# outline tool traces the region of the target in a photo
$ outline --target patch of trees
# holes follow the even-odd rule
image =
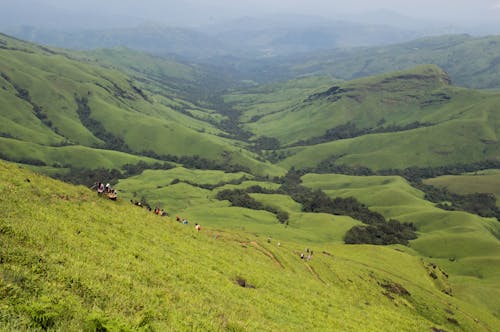
[[[347,215],[362,222],[369,226],[356,226],[348,231],[344,239],[346,243],[361,243],[387,245],[396,243],[407,245],[408,241],[416,238],[416,227],[411,223],[405,223],[395,220],[386,221],[384,217],[379,213],[371,210],[353,197],[343,198],[331,198],[320,190],[314,190],[300,185],[302,173],[293,169],[286,174],[282,179],[282,185],[280,189],[288,194],[296,201],[302,204],[303,212],[326,213],[334,215]]]
[[[355,226],[348,231],[344,237],[345,244],[363,244],[384,245],[399,244],[408,245],[408,241],[416,238],[416,233],[415,235],[416,227],[411,223],[402,223],[392,219],[387,222],[374,225],[360,226]]]
[[[18,163],[29,165],[40,166],[47,166],[47,165],[44,161],[37,159],[25,157],[17,159],[13,158],[12,158],[1,152],[0,153],[0,159],[1,159],[13,162]]]
[[[248,131],[244,130],[241,126],[239,119],[241,115],[241,111],[236,110],[232,108],[229,104],[225,103],[222,97],[218,95],[209,97],[207,101],[218,113],[223,115],[228,118],[218,123],[214,123],[219,129],[230,134],[229,138],[233,138],[244,141],[249,141],[247,140],[254,135]],[[227,137],[228,136],[223,134],[219,136]]]
[[[124,172],[124,176],[127,177],[140,174],[145,170],[147,169],[156,170],[166,170],[174,168],[175,166],[169,163],[164,162],[162,163],[158,163],[158,162],[150,164],[143,161],[140,161],[136,164],[125,164],[122,168]]]
[[[358,137],[369,134],[384,133],[405,131],[428,126],[432,124],[415,121],[415,122],[405,125],[394,125],[394,124],[382,127],[374,128],[357,128],[355,124],[351,122],[349,122],[327,130],[322,136],[314,137],[306,140],[302,140],[290,145],[289,147],[314,145],[332,141]]]
[[[287,212],[271,206],[265,205],[252,198],[249,194],[251,188],[245,189],[223,190],[219,192],[216,197],[220,200],[226,200],[230,201],[232,206],[241,207],[256,210],[264,210],[275,214],[279,222],[283,224],[288,224],[289,216]]]
[[[417,182],[426,179],[446,175],[459,175],[466,173],[478,171],[486,169],[500,169],[500,160],[487,160],[466,164],[458,164],[433,167],[412,167],[401,170],[399,169],[391,169],[381,170],[376,173],[379,175],[399,175],[411,182]]]
[[[107,169],[103,168],[91,169],[73,167],[66,173],[55,174],[53,177],[62,181],[70,183],[77,185],[81,185],[90,186],[94,184],[99,181],[103,182],[107,182],[113,185],[117,183],[118,179],[122,178],[123,175],[121,171],[117,169]]]
[[[201,184],[192,182],[187,180],[183,180],[177,179],[172,180],[171,185],[176,184],[182,182],[198,188],[209,190],[212,190],[229,184],[234,185],[238,185],[249,179],[245,176],[241,177],[241,178],[228,181],[221,181],[215,184]]]
[[[493,217],[500,221],[500,210],[496,205],[496,197],[488,193],[475,193],[462,195],[450,192],[446,189],[424,184],[421,180],[446,175],[459,175],[486,169],[500,169],[500,161],[493,160],[489,160],[466,164],[462,164],[448,165],[436,167],[412,167],[404,169],[390,169],[375,171],[365,167],[354,167],[335,164],[336,160],[342,156],[333,156],[321,162],[315,169],[305,169],[301,172],[308,173],[332,173],[361,176],[377,175],[386,176],[400,176],[404,178],[414,187],[425,193],[425,199],[435,203],[437,207],[447,210],[458,211],[464,211],[484,217]]]
[[[496,197],[490,193],[475,193],[462,195],[451,192],[445,188],[440,188],[433,186],[424,184],[420,181],[411,184],[425,193],[425,199],[437,204],[436,207],[451,211],[464,211],[484,217],[493,217],[500,221],[500,210],[496,204]]]
[[[111,133],[106,131],[104,127],[100,122],[95,120],[91,118],[91,110],[88,104],[88,100],[86,96],[80,97],[75,96],[75,101],[77,105],[77,113],[79,117],[82,124],[96,137],[100,139],[105,142],[105,148],[107,149],[120,151],[125,152],[132,152],[131,150],[122,138],[116,136]]]
[[[236,164],[223,163],[219,163],[215,161],[203,158],[197,155],[191,156],[160,155],[155,152],[151,150],[142,151],[141,155],[164,161],[168,161],[181,164],[187,168],[197,169],[201,169],[222,170],[229,173],[241,172],[245,172],[250,173],[250,169],[248,167]]]
[[[125,178],[142,173],[146,169],[161,169],[165,170],[173,168],[174,166],[168,163],[157,163],[149,164],[143,161],[141,161],[136,164],[127,164],[123,166],[123,171],[116,169],[109,169],[103,168],[91,169],[75,167],[70,167],[68,172],[54,175],[54,177],[65,182],[80,185],[90,186],[94,184],[98,181],[103,182],[107,182],[113,185],[117,183],[119,179]]]
[[[257,151],[264,150],[275,150],[280,148],[280,144],[279,140],[273,137],[262,136],[255,140],[253,144],[253,150]]]
[[[12,81],[9,76],[4,73],[0,73],[0,76],[10,83],[16,91],[16,96],[22,99],[31,105],[34,114],[42,123],[48,127],[52,128],[53,124],[48,118],[47,114],[43,111],[42,107],[36,104],[32,101],[30,96],[29,91],[21,87]]]
[[[328,158],[319,163],[315,168],[305,169],[306,172],[311,173],[325,174],[330,173],[358,176],[365,176],[376,175],[376,173],[370,169],[366,167],[360,166],[351,166],[339,164],[336,164],[336,161],[344,155],[336,156],[336,155]]]

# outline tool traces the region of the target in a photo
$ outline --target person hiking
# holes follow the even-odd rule
[[[117,198],[117,194],[116,190],[112,189],[114,190],[111,190],[106,194],[108,198],[112,200],[116,200]]]
[[[103,193],[105,189],[104,184],[101,182],[99,182],[97,187],[97,191],[98,195],[104,194]]]

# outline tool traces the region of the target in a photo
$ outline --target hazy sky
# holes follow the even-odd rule
[[[254,0],[248,1],[226,0],[102,0],[35,0],[41,3],[46,3],[54,6],[67,8],[72,7],[76,9],[87,8],[99,8],[108,12],[113,11],[122,15],[149,17],[157,19],[161,17],[161,13],[170,10],[175,11],[182,7],[192,11],[202,11],[212,15],[226,11],[232,14],[249,15],[259,12],[277,13],[282,12],[290,13],[317,14],[327,17],[332,17],[342,13],[348,13],[372,11],[380,9],[387,9],[410,16],[422,18],[430,18],[445,21],[473,21],[486,18],[492,19],[496,18],[500,19],[500,0],[344,0],[340,1],[334,0]]]
[[[390,17],[382,14],[374,15],[373,13],[381,9],[388,10],[410,17],[422,19],[422,18],[445,23],[476,25],[493,22],[500,28],[500,0],[333,0],[251,0],[247,1],[229,0],[0,0],[0,25],[35,25],[48,22],[60,27],[69,26],[72,22],[79,27],[84,21],[91,28],[104,23],[124,25],[135,25],[143,21],[172,25],[181,25],[190,26],[222,22],[227,19],[248,16],[291,14],[318,15],[328,19],[366,19],[373,23],[384,23],[391,25]],[[404,23],[405,18],[398,20]]]

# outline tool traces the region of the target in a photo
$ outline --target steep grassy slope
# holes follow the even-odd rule
[[[470,174],[466,174],[458,176],[442,176],[437,178],[424,180],[424,183],[439,187],[448,189],[452,192],[460,194],[483,193],[493,193],[497,198],[497,205],[500,205],[500,170],[484,170],[486,171],[481,171]]]
[[[254,120],[246,124],[246,128],[258,136],[278,139],[282,146],[293,145],[301,146],[281,150],[281,155],[290,156],[280,163],[285,167],[312,167],[327,159],[335,159],[337,164],[360,165],[376,169],[385,168],[405,168],[411,166],[435,166],[458,163],[465,163],[499,157],[500,153],[498,139],[500,120],[497,108],[500,98],[498,93],[467,90],[449,85],[449,78],[440,68],[428,65],[409,70],[356,80],[336,85],[325,91],[305,97],[298,93],[286,101],[282,107],[277,107],[275,112],[264,111],[270,99],[274,98],[273,94],[250,95],[234,94],[226,98],[234,102],[241,101],[245,114],[244,119]],[[277,102],[287,92],[282,92],[275,97]],[[260,116],[251,118],[256,109],[260,111]],[[317,80],[318,88],[322,83]]]
[[[319,175],[309,174],[303,177],[304,185],[316,189],[321,189],[332,197],[355,197],[368,206],[386,217],[414,223],[419,231],[419,238],[411,242],[409,252],[431,259],[450,274],[451,292],[456,296],[471,302],[500,318],[498,296],[487,296],[493,294],[499,294],[500,274],[498,267],[500,256],[500,225],[496,220],[483,218],[463,212],[450,212],[439,209],[424,199],[424,194],[411,186],[401,177],[389,176],[358,177],[339,175]],[[258,211],[229,206],[226,202],[215,199],[217,192],[224,189],[244,188],[254,184],[276,189],[277,185],[253,181],[245,181],[240,184],[221,185],[220,181],[243,181],[241,177],[215,172],[174,169],[165,171],[148,171],[141,175],[121,181],[117,187],[125,197],[133,197],[133,192],[144,193],[144,198],[151,203],[164,207],[173,215],[214,227],[248,232],[265,238],[270,236],[275,241],[288,241],[327,246],[342,242],[345,231],[360,223],[348,217],[306,213],[301,212],[301,206],[286,195],[266,194],[250,194],[253,198],[267,205],[277,207],[289,213],[290,217],[288,226],[280,225],[274,215],[266,211]],[[210,184],[221,186],[214,189],[197,187]],[[162,182],[154,182],[161,177]]]
[[[282,173],[279,168],[257,161],[255,155],[240,148],[245,144],[218,137],[226,134],[214,125],[223,120],[222,116],[211,116],[215,112],[200,108],[188,102],[166,94],[154,94],[143,91],[138,83],[124,73],[84,61],[72,59],[68,54],[33,45],[0,35],[1,46],[0,51],[0,115],[1,119],[0,132],[3,137],[46,146],[51,146],[56,150],[62,146],[79,145],[94,148],[113,149],[135,154],[152,152],[157,155],[198,156],[221,163],[245,165],[258,173]],[[46,154],[40,158],[48,163],[67,163]],[[5,155],[14,160],[30,158],[20,148],[17,156]]]
[[[0,166],[0,198],[2,205],[0,224],[0,289],[0,329],[10,331],[32,329],[71,330],[193,330],[222,331],[329,330],[400,331],[441,329],[459,331],[492,331],[499,327],[500,322],[483,309],[440,292],[440,283],[446,281],[443,273],[436,269],[438,280],[430,278],[428,263],[418,258],[390,248],[365,246],[319,245],[313,247],[315,254],[310,262],[302,261],[298,256],[305,244],[282,241],[280,247],[244,232],[225,232],[205,226],[198,235],[194,229],[151,214],[130,204],[103,199],[81,187],[74,187],[39,176],[2,162]]]
[[[435,208],[433,204],[423,199],[424,194],[410,186],[406,181],[399,177],[383,177],[379,176],[359,177],[340,175],[326,175],[308,174],[303,177],[304,184],[309,187],[321,189],[331,196],[355,197],[371,208],[381,213],[387,218],[394,218],[402,221],[413,222],[419,230],[419,238],[411,242],[410,246],[422,256],[431,258],[451,274],[450,282],[457,297],[467,299],[476,305],[486,305],[495,316],[500,317],[500,304],[496,299],[500,298],[500,268],[500,224],[497,220],[483,218],[463,212],[450,212]]]

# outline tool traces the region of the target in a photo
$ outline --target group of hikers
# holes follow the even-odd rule
[[[147,210],[154,213],[155,214],[164,217],[169,216],[167,212],[163,209],[158,208],[160,207],[156,207],[153,210],[149,204],[145,204],[141,202],[137,201],[131,199],[130,202],[135,205],[142,208],[142,207],[146,207]]]
[[[161,208],[157,207],[153,210],[149,204],[133,200],[130,200],[131,203],[139,207],[146,207],[147,210],[154,213],[154,214],[159,215],[163,217],[169,216],[169,214],[163,209],[159,209]],[[184,225],[188,225],[189,221],[185,218],[182,218],[177,215],[176,217],[176,221],[183,224]],[[198,233],[201,229],[200,225],[196,223],[195,225],[195,229]]]
[[[117,193],[115,189],[111,187],[108,182],[105,186],[103,182],[98,182],[94,185],[97,189],[98,196],[105,196],[112,200],[117,200]],[[149,204],[136,201],[131,199],[130,202],[135,205],[142,208],[145,207],[148,211],[152,212],[157,215],[164,217],[169,216],[165,210],[157,207],[153,210]],[[303,251],[300,255],[300,258],[304,260],[310,261],[312,259],[313,251],[308,248],[305,249],[306,255]],[[185,218],[182,218],[177,215],[176,217],[176,221],[184,225],[188,225],[189,221]],[[197,223],[195,225],[195,230],[199,233],[202,227]],[[271,236],[267,240],[268,243],[271,243]],[[278,242],[278,248],[282,244]]]
[[[177,214],[176,219],[176,221],[183,224],[184,225],[188,225],[188,220],[185,218],[180,218]],[[196,222],[195,227],[196,231],[199,232],[201,230],[201,226],[197,223]]]
[[[103,196],[103,195],[112,200],[116,200],[117,198],[117,191],[113,188],[111,187],[109,183],[108,182],[105,186],[103,182],[98,182],[94,185],[97,189],[97,193],[99,196]]]
[[[300,258],[304,260],[310,261],[312,259],[313,251],[308,248],[306,248],[306,254],[303,253],[303,251],[300,255]]]

